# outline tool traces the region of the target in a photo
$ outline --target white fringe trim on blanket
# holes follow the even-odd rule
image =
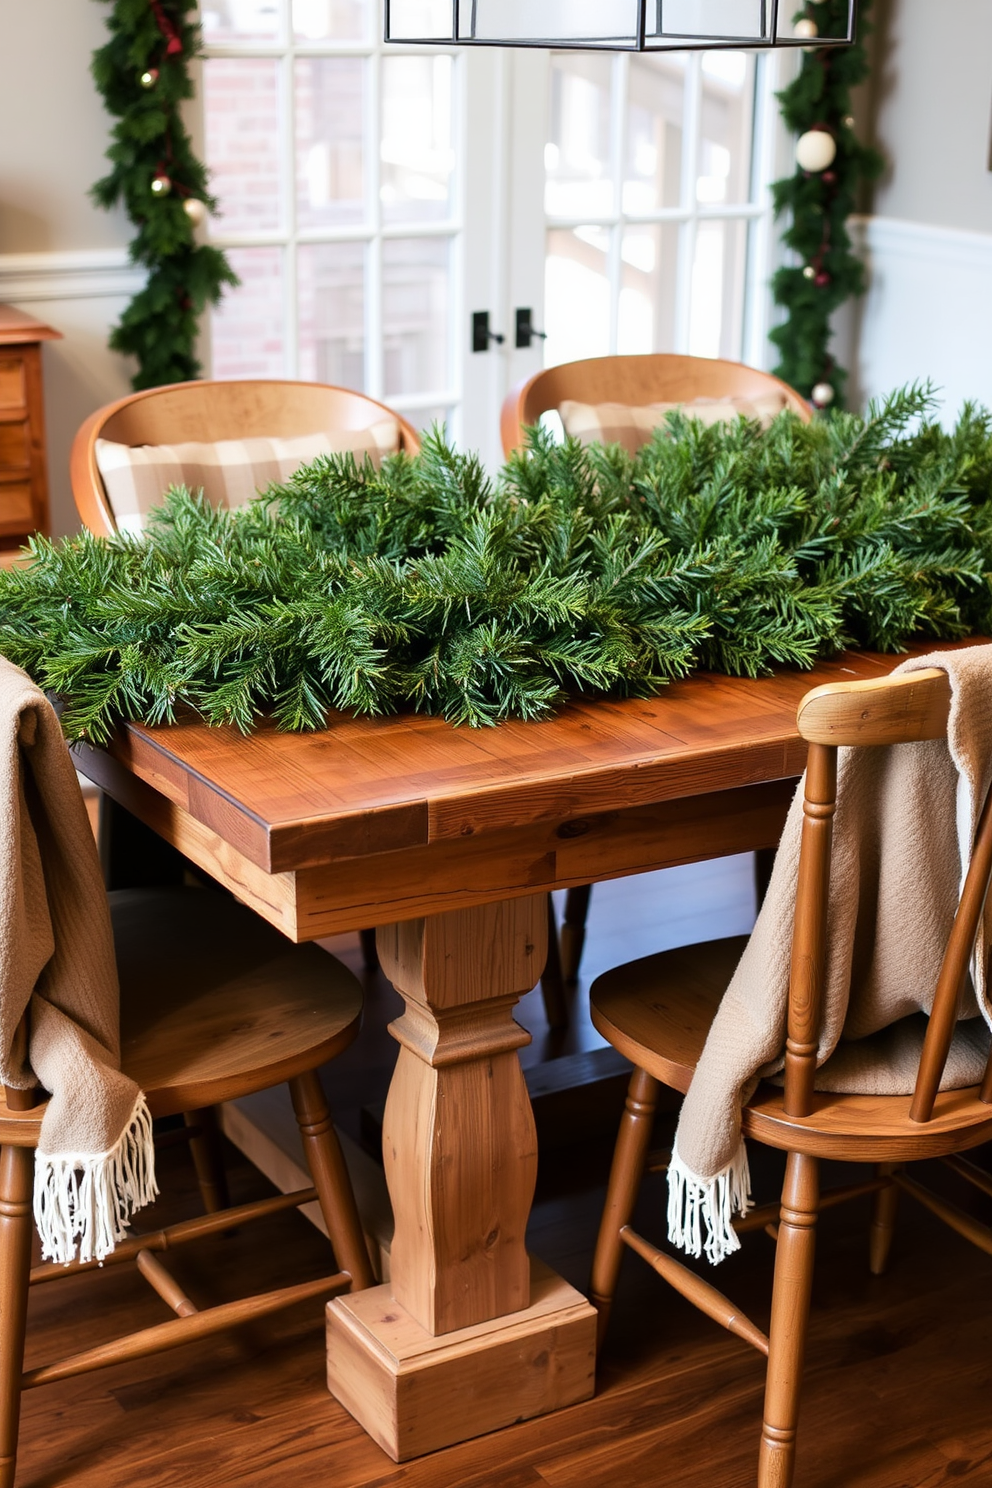
[[[732,1223],[734,1216],[743,1216],[751,1205],[749,1171],[745,1144],[742,1140],[731,1162],[712,1178],[701,1178],[686,1165],[674,1147],[668,1169],[669,1200],[668,1205],[668,1232],[671,1243],[697,1259],[703,1251],[701,1221],[706,1220],[705,1254],[714,1266],[740,1248],[740,1241]]]
[[[34,1219],[41,1239],[43,1258],[63,1265],[74,1260],[78,1243],[79,1261],[103,1260],[125,1236],[130,1216],[157,1196],[151,1117],[143,1094],[139,1093],[130,1119],[118,1142],[109,1151],[98,1154],[35,1153]]]

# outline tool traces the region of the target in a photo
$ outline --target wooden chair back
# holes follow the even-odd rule
[[[545,369],[520,383],[506,396],[501,415],[501,434],[505,456],[524,444],[524,430],[537,424],[541,416],[569,399],[587,403],[615,402],[640,407],[655,402],[691,401],[697,398],[762,397],[776,392],[783,395],[787,406],[804,421],[811,419],[810,407],[795,390],[771,374],[732,361],[673,354],[644,354],[587,359]]]
[[[86,420],[75,437],[70,456],[70,475],[74,499],[83,524],[99,536],[116,532],[116,523],[96,461],[95,445],[98,438],[133,446],[241,439],[254,436],[290,438],[326,431],[362,430],[387,417],[398,420],[401,449],[412,454],[420,449],[419,435],[410,423],[381,403],[352,390],[315,383],[280,380],[198,381],[170,385],[139,392],[99,409]]]
[[[888,745],[946,738],[951,697],[948,674],[936,668],[875,681],[829,684],[807,693],[798,710],[799,732],[809,742],[791,967],[785,1066],[785,1112],[792,1117],[811,1115],[818,1043],[822,1020],[827,944],[827,918],[833,819],[836,807],[838,748]],[[967,874],[941,966],[910,1111],[912,1121],[929,1122],[953,1036],[956,1019],[992,877],[992,788],[983,803]],[[990,1055],[981,1092],[981,1100],[992,1103],[992,1059]]]

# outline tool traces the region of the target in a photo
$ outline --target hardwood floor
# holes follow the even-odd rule
[[[25,1397],[18,1488],[184,1488],[188,1485],[259,1488],[587,1488],[747,1488],[754,1480],[763,1375],[762,1360],[695,1312],[642,1265],[628,1257],[594,1401],[401,1466],[391,1463],[325,1391],[321,1307],[309,1304],[224,1338],[31,1392]],[[992,1413],[989,1409],[992,1262],[905,1200],[890,1274],[878,1280],[867,1273],[867,1205],[831,1211],[822,1220],[796,1488],[934,1488],[946,1484],[992,1484]],[[615,961],[707,935],[747,930],[753,910],[749,860],[737,859],[604,884],[595,890],[583,971],[587,977]],[[530,1233],[531,1249],[578,1286],[585,1286],[613,1133],[578,1147],[563,1146],[551,1099],[539,1113],[544,1157]],[[278,1217],[174,1256],[175,1270],[192,1296],[222,1300],[261,1287],[318,1275],[327,1268],[326,1241],[296,1214]],[[114,1335],[117,1328],[164,1320],[164,1306],[129,1268],[111,1268],[37,1289],[31,1300],[28,1366]],[[357,1044],[329,1069],[326,1084],[340,1122],[357,1137],[363,1108],[382,1101],[396,1047],[384,1029],[400,1001],[377,977],[370,979],[367,1026]],[[766,1324],[774,1245],[758,1233],[721,1270],[720,1282],[761,1325]],[[524,1000],[521,1016],[535,1036],[524,1063],[598,1047],[579,992],[567,1034],[549,1034],[537,992]],[[141,1227],[197,1212],[198,1195],[186,1153],[167,1147],[159,1162],[166,1196]],[[656,1236],[664,1229],[664,1177],[647,1179],[637,1224]],[[267,1192],[265,1181],[229,1147],[232,1194],[236,1203]],[[768,1154],[755,1178],[758,1195],[775,1196],[777,1155]],[[943,1171],[933,1179],[981,1215],[990,1202],[963,1194]],[[335,942],[335,950],[359,966],[357,938]],[[660,1142],[671,1128],[671,1114],[661,1118]]]

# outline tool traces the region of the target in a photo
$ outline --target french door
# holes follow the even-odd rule
[[[356,387],[390,404],[421,428],[441,419],[457,444],[478,450],[492,468],[499,463],[498,412],[507,388],[545,363],[619,351],[678,350],[765,362],[769,218],[766,185],[778,143],[767,62],[740,54],[638,56],[471,49],[461,52],[382,45],[380,0],[203,0],[202,143],[221,209],[208,230],[226,250],[243,284],[226,295],[207,330],[210,372],[217,377],[298,377]],[[516,312],[523,307],[546,337],[517,345]],[[487,311],[492,338],[473,351],[472,316]]]

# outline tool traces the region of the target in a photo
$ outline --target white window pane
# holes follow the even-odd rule
[[[689,354],[738,360],[740,355],[747,244],[747,222],[740,220],[704,221],[697,224],[691,282]]]
[[[452,58],[448,56],[386,56],[382,58],[381,188],[383,219],[389,223],[442,220],[451,215],[455,157],[452,136]]]
[[[680,229],[676,223],[630,226],[625,230],[621,245],[621,278],[618,311],[617,351],[620,355],[673,351],[675,338],[675,295]]]
[[[436,423],[445,430],[450,421],[452,411],[450,407],[439,405],[434,405],[430,407],[406,410],[402,416],[419,432],[423,434],[430,432]]]
[[[360,222],[365,216],[363,129],[367,65],[363,58],[298,58],[295,64],[294,100],[296,127],[297,217],[301,228]]]
[[[630,61],[623,199],[624,212],[635,214],[647,213],[663,207],[676,207],[680,204],[685,86],[685,60],[679,53],[671,53],[658,58],[637,56]]]
[[[444,238],[386,240],[382,246],[383,280],[383,345],[384,391],[386,396],[425,393],[450,386],[449,347],[450,239]]]
[[[303,379],[363,390],[365,381],[365,246],[360,243],[301,245],[297,260],[297,277],[300,375]]]
[[[231,266],[242,281],[240,289],[226,290],[220,305],[211,315],[212,375],[220,379],[286,377],[284,312],[283,249],[276,247],[228,249]]]
[[[208,43],[224,43],[238,41],[270,41],[279,34],[280,0],[203,0],[200,16],[204,39]]]
[[[552,57],[550,80],[550,120],[545,156],[546,175],[545,206],[548,215],[577,217],[609,215],[613,210],[613,189],[610,166],[611,102],[612,60],[605,56],[576,54]]]
[[[702,66],[702,106],[700,147],[696,185],[696,199],[702,204],[746,202],[750,196],[751,123],[754,80],[754,57],[741,53],[712,53],[720,59],[715,67],[706,56]]]
[[[292,13],[294,36],[300,41],[335,40],[365,40],[370,30],[370,0],[293,0]]]
[[[609,231],[598,227],[581,227],[574,230],[552,230],[548,232],[545,287],[545,317],[547,336],[545,344],[545,365],[549,366],[580,359],[610,354],[610,289],[608,269]]]
[[[203,64],[203,95],[207,157],[211,173],[211,189],[220,201],[219,226],[221,232],[244,232],[278,228],[281,216],[278,62],[265,58],[211,58]]]

